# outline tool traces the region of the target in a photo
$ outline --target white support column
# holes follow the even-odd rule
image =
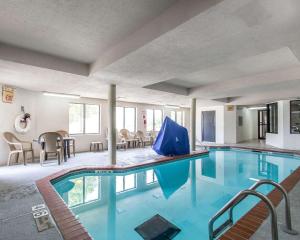
[[[112,84],[109,86],[108,103],[108,149],[109,161],[111,165],[115,165],[116,163],[116,85]]]
[[[195,151],[196,149],[196,98],[192,98],[194,99],[191,99],[190,119],[190,149],[191,151]]]

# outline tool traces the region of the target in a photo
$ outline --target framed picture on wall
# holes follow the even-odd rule
[[[5,103],[13,103],[14,97],[14,88],[7,86],[3,85],[2,88],[2,101]]]

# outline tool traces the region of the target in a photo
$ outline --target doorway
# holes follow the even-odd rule
[[[267,110],[258,110],[258,139],[266,139],[267,125]]]
[[[216,141],[215,137],[216,139],[215,115],[215,111],[202,111],[202,141],[213,142],[214,142]]]

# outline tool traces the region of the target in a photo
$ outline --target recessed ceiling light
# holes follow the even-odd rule
[[[71,98],[76,99],[80,98],[80,95],[66,94],[60,93],[44,92],[43,91],[43,95],[46,96],[58,97],[67,98]]]

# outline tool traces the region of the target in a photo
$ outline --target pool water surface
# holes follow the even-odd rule
[[[87,230],[94,240],[138,240],[143,238],[133,229],[157,214],[162,216],[182,230],[174,240],[191,240],[208,239],[208,222],[211,217],[238,192],[247,188],[260,179],[271,179],[277,182],[282,181],[300,166],[300,158],[285,154],[253,152],[252,151],[227,149],[211,149],[209,153],[201,156],[130,171],[109,172],[101,171],[83,171],[70,174],[53,182],[54,187],[73,213]],[[249,197],[235,208],[234,215],[236,221],[259,201],[253,197]],[[262,186],[257,190],[266,193],[274,189],[269,186]],[[227,214],[218,221],[216,226],[226,220]]]

